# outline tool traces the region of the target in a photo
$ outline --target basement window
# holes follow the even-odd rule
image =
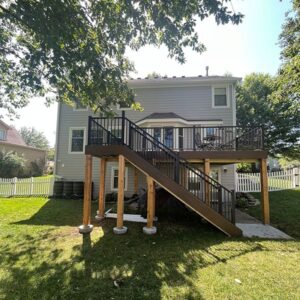
[[[112,167],[111,172],[111,190],[113,191],[117,191],[118,189],[118,167]],[[128,185],[128,169],[129,168],[125,167],[125,171],[124,186],[124,191],[127,191]]]

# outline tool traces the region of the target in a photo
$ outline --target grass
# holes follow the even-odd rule
[[[269,193],[270,197],[270,206],[271,224],[289,234],[294,237],[300,238],[300,189],[295,189],[291,190],[275,191]],[[247,208],[247,213],[261,220],[261,208],[262,207],[258,206]],[[260,200],[260,193],[252,193],[254,197]]]
[[[78,232],[77,226],[81,223],[82,201],[67,200],[49,200],[41,198],[13,198],[0,200],[0,299],[152,299],[299,299],[300,249],[299,240],[291,241],[255,240],[228,238],[208,225],[201,223],[200,218],[192,218],[174,221],[162,221],[157,224],[158,234],[154,236],[147,236],[142,233],[142,224],[128,223],[129,232],[123,236],[116,236],[111,232],[116,220],[105,220],[101,226],[97,225],[91,235],[81,236]],[[97,208],[94,202],[92,209],[94,215]]]

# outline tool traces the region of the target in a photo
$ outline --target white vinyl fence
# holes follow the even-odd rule
[[[20,179],[16,178],[9,179],[5,178],[0,178],[0,197],[26,196],[45,196],[45,197],[53,195],[54,177],[43,178],[39,177],[35,178],[34,177],[30,178],[24,178]]]
[[[295,168],[276,172],[268,172],[268,181],[269,191],[275,191],[288,189],[292,189],[296,188],[300,186],[300,168]],[[236,192],[261,192],[260,181],[260,173],[237,173],[236,188]]]

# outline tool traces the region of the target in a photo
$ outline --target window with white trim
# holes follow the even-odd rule
[[[213,87],[213,107],[227,107],[229,106],[228,99],[227,91],[227,87]]]
[[[111,190],[117,191],[118,189],[118,167],[112,167],[111,172]],[[126,166],[125,171],[124,186],[124,190],[127,191],[128,183],[128,169]]]
[[[84,152],[85,138],[85,129],[84,127],[80,128],[79,127],[77,128],[70,128],[69,150],[70,153],[82,153]]]

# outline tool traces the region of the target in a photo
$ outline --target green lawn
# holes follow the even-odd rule
[[[278,228],[289,234],[294,237],[300,238],[300,189],[296,189],[292,190],[287,190],[271,192],[269,193],[270,197],[270,207],[271,223]],[[260,205],[255,207],[251,207],[246,211],[250,214],[259,219],[261,219],[261,209]],[[260,199],[260,193],[252,193],[255,198]]]
[[[154,236],[145,236],[142,232],[142,224],[128,223],[129,232],[123,236],[116,236],[111,232],[116,220],[105,220],[103,227],[97,226],[90,236],[80,236],[76,227],[81,223],[82,201],[60,200],[49,200],[41,198],[12,199],[0,199],[0,299],[152,299],[300,299],[299,275],[300,271],[300,240],[291,241],[253,240],[228,238],[208,225],[201,223],[200,218],[191,218],[175,222],[169,221],[158,222],[158,234]],[[93,204],[93,216],[97,205]]]

